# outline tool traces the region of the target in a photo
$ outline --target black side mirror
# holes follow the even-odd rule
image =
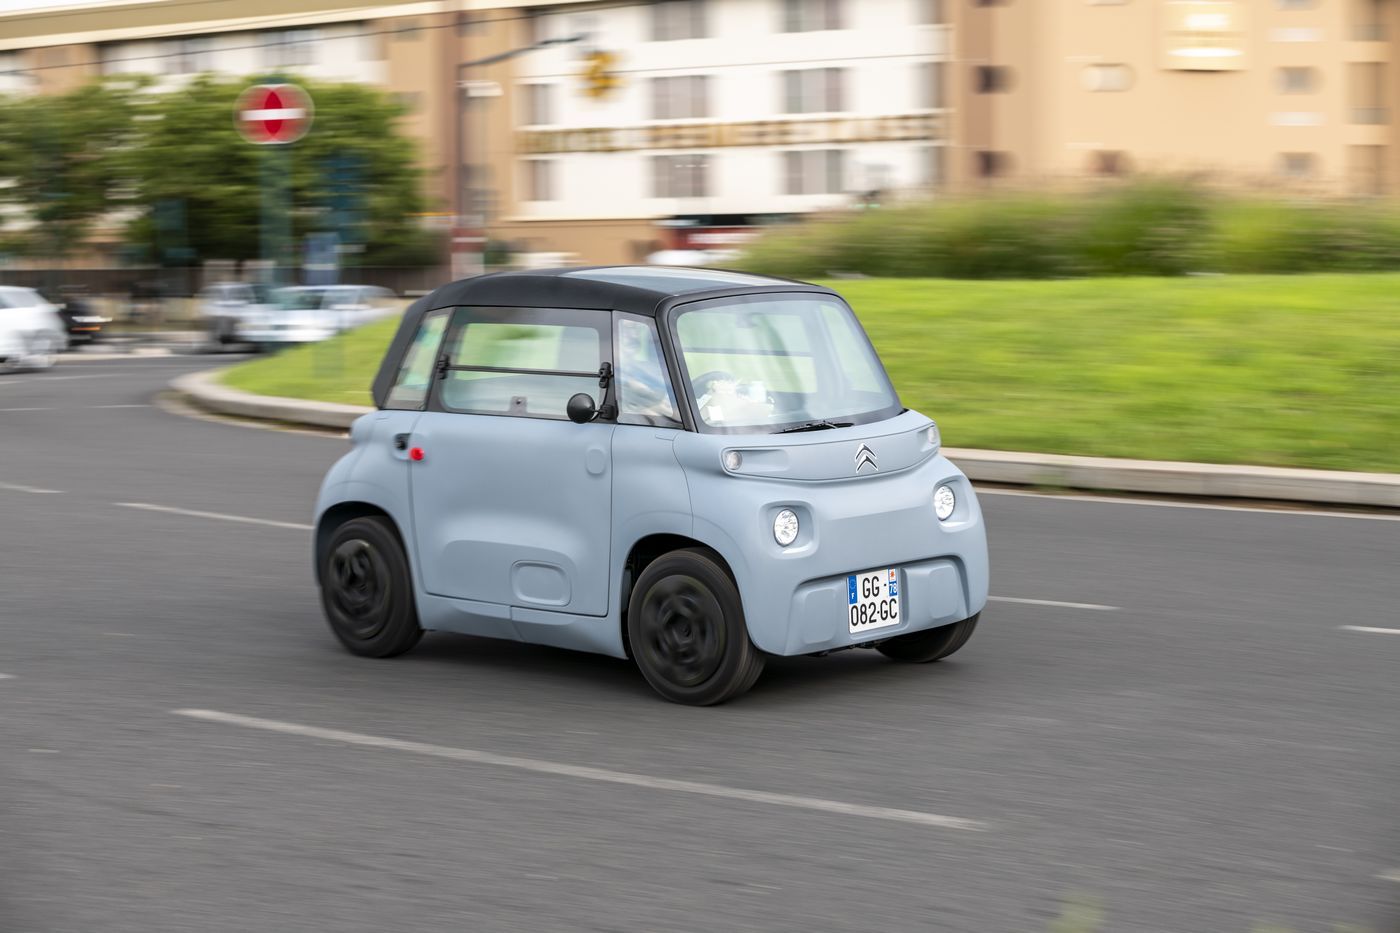
[[[597,412],[594,400],[587,393],[577,393],[568,400],[566,407],[566,413],[569,419],[575,423],[582,424],[592,421],[596,417]]]

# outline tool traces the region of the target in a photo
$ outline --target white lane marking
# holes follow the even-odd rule
[[[37,494],[61,494],[60,490],[37,487],[20,484],[16,484],[0,482],[0,489]]]
[[[675,779],[535,759],[501,755],[483,751],[388,738],[210,710],[183,709],[171,711],[176,715],[209,721],[348,744],[591,781],[803,809],[849,816],[968,831],[980,831],[987,827],[978,821],[924,812],[865,805],[827,799],[750,790],[722,785]]]
[[[314,525],[279,521],[238,515],[186,509],[149,503],[131,502],[118,502],[113,504],[121,507],[193,517],[300,530],[313,530]]]
[[[1400,635],[1400,629],[1394,628],[1373,627],[1350,625],[1343,625],[1338,628],[1342,630],[1364,633]]]
[[[1098,604],[1024,598],[1000,596],[988,596],[989,600],[994,601],[1019,604],[1090,610],[1097,611],[1119,611],[1121,607]]]
[[[71,409],[62,409],[65,410],[100,409],[116,409],[149,408],[154,406],[144,403],[142,404],[119,404],[88,406],[75,406]],[[9,412],[28,412],[61,410],[51,407],[13,407],[11,408],[0,408],[0,413]]]
[[[0,680],[13,679],[15,675],[9,674],[0,673]]]
[[[1400,883],[1400,869],[1394,869],[1377,874],[1377,880],[1389,881]]]
[[[1001,496],[1035,498],[1045,500],[1133,505],[1147,507],[1254,513],[1253,514],[1336,518],[1400,522],[1400,515],[1299,509],[1270,508],[1263,505],[1257,506],[1227,505],[1092,495],[1042,493],[1020,490],[977,488],[977,496]]]
[[[75,375],[56,376],[47,374],[37,375],[32,379],[17,379],[13,378],[0,380],[0,385],[35,385],[53,381],[106,378],[114,373],[108,372],[103,373]]]

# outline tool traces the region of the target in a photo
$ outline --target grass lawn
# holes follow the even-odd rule
[[[871,335],[906,405],[938,419],[947,445],[1108,456],[1400,472],[1400,274],[1013,281],[874,279],[831,283],[848,298]],[[369,404],[368,385],[395,324],[388,320],[330,342],[250,362],[228,372],[227,383],[247,391]]]

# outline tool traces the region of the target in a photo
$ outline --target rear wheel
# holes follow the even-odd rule
[[[711,553],[701,549],[684,549],[667,553],[647,566],[638,579],[629,602],[627,627],[635,663],[649,684],[666,699],[683,704],[703,706],[721,703],[747,691],[763,671],[764,657],[749,639],[739,592],[732,579]]]
[[[384,518],[371,516],[349,520],[335,530],[323,556],[320,577],[323,610],[333,633],[346,648],[357,655],[383,658],[400,654],[415,646],[422,634],[416,611],[407,559],[394,527]]]
[[[952,654],[961,648],[971,636],[979,619],[980,614],[963,621],[925,631],[913,633],[892,638],[876,646],[881,653],[895,660],[913,663],[926,663],[939,660]]]

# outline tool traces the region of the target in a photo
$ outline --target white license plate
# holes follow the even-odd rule
[[[848,624],[850,634],[857,634],[898,625],[901,620],[901,605],[897,568],[888,568],[875,571],[848,575]]]

